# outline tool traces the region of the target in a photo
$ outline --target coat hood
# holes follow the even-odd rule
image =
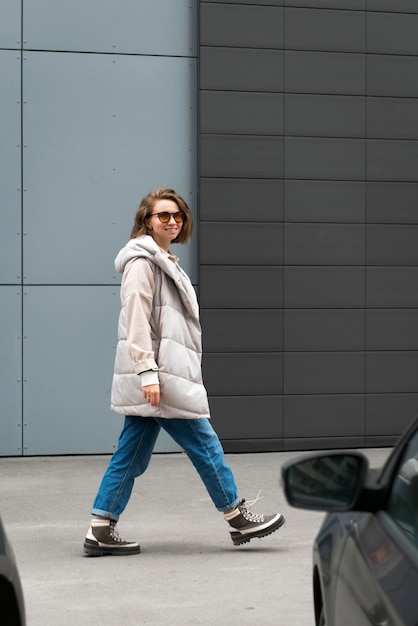
[[[159,258],[164,256],[164,254],[151,236],[146,235],[141,237],[132,239],[120,250],[115,260],[115,268],[118,273],[122,274],[127,264],[131,261],[137,258],[148,258],[156,264],[161,265],[161,259],[158,263]]]

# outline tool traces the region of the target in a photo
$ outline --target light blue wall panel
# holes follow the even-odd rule
[[[24,291],[24,402],[25,411],[24,453],[29,455],[112,452],[123,420],[110,411],[110,391],[119,306],[118,288],[111,287],[44,286],[40,287],[27,287]]]
[[[75,51],[84,51],[187,56],[196,55],[197,41],[197,28],[196,24],[197,2],[184,0],[70,0],[24,0],[24,46],[33,49]]]
[[[20,0],[1,0],[0,5],[0,48],[21,48],[21,4]]]
[[[22,412],[21,391],[22,387],[21,380],[21,290],[14,286],[0,286],[0,344],[1,348],[0,371],[0,456],[15,455],[22,455]]]
[[[180,58],[74,54],[26,52],[23,67],[25,105],[24,110],[24,232],[25,283],[57,284],[110,283],[120,281],[113,271],[113,259],[118,250],[128,239],[137,205],[144,194],[159,186],[172,186],[195,207],[196,200],[196,60]],[[196,244],[192,244],[183,251],[182,261],[187,271],[196,270]]]
[[[24,455],[62,454],[87,454],[113,452],[123,423],[123,417],[110,411],[110,392],[117,334],[117,323],[119,311],[119,287],[105,286],[39,286],[24,288],[24,404],[25,408],[24,433]],[[173,451],[179,449],[168,436],[160,435],[155,451]]]
[[[0,221],[0,283],[15,284],[21,282],[21,147],[21,132],[20,128],[21,118],[21,90],[20,86],[21,76],[21,66],[20,53],[16,51],[0,50],[0,74],[1,78],[0,99]],[[1,26],[2,9],[0,9],[0,30]]]

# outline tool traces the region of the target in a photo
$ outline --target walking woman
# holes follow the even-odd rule
[[[90,556],[138,554],[141,548],[137,542],[123,540],[118,533],[116,525],[130,498],[135,479],[147,470],[160,428],[164,429],[183,449],[199,474],[217,510],[223,513],[234,545],[240,545],[256,537],[264,537],[278,529],[285,521],[281,514],[266,515],[253,513],[248,502],[239,498],[233,474],[225,461],[222,446],[211,425],[207,393],[203,384],[201,369],[201,332],[197,299],[191,281],[178,264],[178,258],[170,252],[170,243],[187,244],[192,234],[192,215],[186,203],[173,189],[161,188],[145,196],[136,213],[130,240],[117,256],[115,262],[116,270],[122,274],[120,315],[111,402],[112,410],[126,417],[118,446],[110,461],[93,504],[91,524],[84,542],[84,553]]]

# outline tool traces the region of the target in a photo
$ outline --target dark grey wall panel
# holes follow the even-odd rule
[[[203,372],[205,382],[209,395],[229,396],[236,395],[248,396],[257,395],[278,395],[283,393],[283,353],[261,353],[241,354],[227,353],[221,354],[206,354],[203,359]]]
[[[418,82],[415,77],[418,75],[418,58],[411,56],[401,56],[379,55],[367,54],[367,94],[374,96],[417,97],[418,97]]]
[[[287,135],[317,136],[328,137],[364,137],[366,126],[366,115],[365,98],[361,96],[350,97],[346,96],[285,94],[285,131]]]
[[[366,435],[372,436],[381,435],[400,435],[403,431],[418,413],[418,394],[385,394],[368,394],[366,397]]]
[[[391,436],[385,436],[365,437],[364,444],[360,447],[374,447],[389,448],[395,446],[399,438],[398,434]]]
[[[361,95],[365,93],[365,86],[366,68],[365,55],[360,54],[320,52],[285,51],[285,92],[331,94]]]
[[[204,3],[200,4],[208,3],[231,4],[235,4],[248,5],[246,4],[255,5],[279,6],[283,6],[285,0],[204,0]]]
[[[387,310],[381,309],[379,310],[370,310],[366,311],[366,350],[418,350],[418,309],[403,309]]]
[[[365,271],[363,267],[317,267],[313,266],[303,267],[293,267],[285,266],[284,271],[284,302],[287,307],[314,308],[334,308],[349,307],[360,308],[365,306]]]
[[[366,301],[366,307],[418,307],[418,267],[370,267],[366,269],[367,282]]]
[[[211,396],[209,400],[213,423],[220,437],[224,439],[237,438],[237,432],[243,439],[250,438],[283,438],[283,396],[247,396],[215,397]],[[260,413],[260,404],[262,400],[264,412]]]
[[[285,43],[286,49],[352,52],[364,52],[366,45],[366,21],[364,12],[333,10],[325,10],[285,8]]]
[[[418,15],[411,15],[388,13],[376,13],[370,12],[367,17],[367,50],[372,53],[414,55],[418,55]]]
[[[278,308],[283,306],[283,267],[279,266],[229,266],[201,266],[200,279],[200,307],[239,308]]]
[[[405,416],[418,396],[418,181],[418,10],[416,0],[286,0],[278,4],[261,0],[201,3],[202,37],[200,129],[201,133],[200,210],[202,266],[200,291],[206,351],[211,359],[210,374],[223,391],[216,395],[217,411],[228,413],[222,435],[231,451],[325,448],[393,444],[400,428],[395,416],[383,411],[381,429],[378,418],[386,396],[397,399]],[[285,382],[279,419],[283,432],[274,431],[275,417],[258,431],[252,424],[240,429],[242,405],[226,399],[236,395],[222,385],[221,359],[230,357],[229,368],[238,354],[283,355],[282,367],[276,370]],[[271,409],[265,398],[282,394],[262,387],[252,397],[263,418]],[[280,15],[280,31],[274,32],[273,17],[268,25],[263,22],[267,15]],[[253,335],[250,331],[259,311],[272,336],[256,322]]]
[[[200,97],[200,127],[202,133],[229,133],[275,135],[283,133],[283,95],[270,93],[202,91]]]
[[[283,52],[274,50],[243,49],[235,48],[221,48],[201,47],[200,56],[200,85],[201,89],[253,91],[279,92],[283,90]]]
[[[414,13],[418,13],[418,8],[416,0],[367,0],[367,9],[370,11],[378,11],[399,12]]]
[[[418,99],[410,98],[375,98],[367,98],[367,135],[369,138],[402,139],[418,139]]]
[[[283,220],[283,180],[203,178],[200,179],[200,217],[202,221],[208,220],[217,221],[252,221],[256,222],[265,221],[271,222]]]
[[[201,309],[201,320],[203,332],[203,348],[205,352],[278,352],[283,350],[283,311],[266,309],[255,310],[235,309]]]
[[[200,233],[200,248],[201,262],[205,264],[217,264],[244,265],[248,264],[248,251],[251,250],[251,260],[253,265],[278,265],[283,263],[283,224],[221,223],[206,222],[201,224]]]
[[[300,222],[344,222],[363,223],[365,216],[365,184],[361,182],[285,180],[284,188],[285,221]]]
[[[418,224],[418,183],[374,182],[367,182],[367,202],[366,221],[369,223],[414,224]]]
[[[328,352],[312,353],[284,353],[284,394],[330,394],[353,393],[365,393],[365,361],[363,352],[351,352],[344,353]]]
[[[284,239],[284,260],[286,265],[363,265],[365,260],[365,234],[363,225],[337,224],[294,224],[285,224]]]
[[[366,389],[367,393],[414,393],[418,392],[418,379],[417,375],[418,367],[418,352],[414,351],[405,352],[372,352],[366,353]]]
[[[265,439],[261,438],[255,439],[228,439],[223,442],[224,449],[226,453],[255,453],[261,450],[268,452],[280,452],[284,450],[284,443],[282,438],[278,439],[272,438]]]
[[[277,178],[283,176],[283,139],[279,137],[271,137],[224,135],[201,135],[201,174],[206,177],[232,177]]]
[[[300,310],[286,309],[284,315],[284,351],[332,351],[365,350],[365,316],[363,310]]]
[[[286,6],[305,7],[319,8],[321,9],[325,8],[348,9],[354,10],[357,9],[364,10],[366,7],[366,0],[285,0],[284,3]]]
[[[201,23],[200,36],[201,45],[248,47],[273,49],[283,47],[283,9],[265,6],[239,6],[227,4],[215,4],[202,2],[200,8],[200,19]]]
[[[365,440],[364,436],[358,436],[356,437],[326,437],[304,438],[288,438],[284,440],[283,445],[284,451],[292,451],[296,450],[301,451],[311,451],[326,450],[342,448],[365,448]],[[393,441],[383,444],[379,441],[376,445],[370,444],[372,447],[381,447],[393,445]]]
[[[389,141],[381,140],[367,140],[367,175],[369,180],[415,181],[418,181],[418,141],[403,141],[393,140]]]
[[[343,437],[362,436],[364,429],[364,420],[365,404],[363,394],[357,395],[324,395],[284,396],[284,434],[285,438],[294,437],[322,437],[326,436]]]
[[[365,173],[365,140],[345,139],[311,138],[285,137],[285,174],[286,178],[319,179],[354,180],[363,180]]]
[[[367,252],[366,256],[368,265],[380,265],[397,266],[401,265],[410,266],[414,266],[418,265],[418,226],[387,225],[372,224],[366,226],[367,238]]]

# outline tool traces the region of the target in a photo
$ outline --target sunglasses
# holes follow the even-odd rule
[[[169,222],[171,217],[173,217],[176,223],[182,223],[185,217],[184,213],[180,211],[180,212],[171,213],[169,212],[162,212],[154,213],[150,216],[157,216],[161,223],[167,223]]]

